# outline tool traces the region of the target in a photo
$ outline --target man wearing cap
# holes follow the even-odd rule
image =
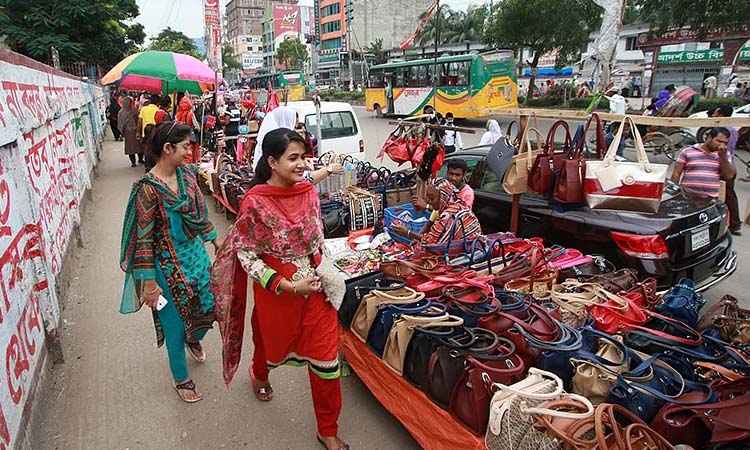
[[[604,97],[609,101],[610,110],[610,114],[622,115],[626,114],[627,108],[627,102],[625,98],[620,94],[620,89],[617,87],[611,87],[607,92]]]

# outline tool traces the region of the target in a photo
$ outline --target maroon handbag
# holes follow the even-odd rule
[[[601,159],[606,150],[605,138],[600,118],[596,113],[592,113],[584,126],[583,132],[576,146],[562,162],[555,184],[553,195],[556,201],[562,203],[584,203],[585,199],[583,187],[583,181],[585,178],[585,162],[586,158],[584,152],[587,133],[593,120],[596,120],[596,159]]]
[[[571,137],[568,124],[563,120],[559,120],[553,124],[549,131],[546,144],[543,153],[537,156],[529,173],[528,180],[528,186],[530,191],[540,195],[548,194],[552,191],[553,183],[554,173],[558,172],[562,166],[563,161],[567,158],[567,153],[570,149],[571,143]],[[555,136],[558,127],[563,127],[565,131],[565,143],[562,152],[555,152]]]
[[[696,448],[704,448],[708,443],[715,444],[726,442],[737,441],[750,438],[750,416],[747,412],[750,408],[750,394],[744,394],[734,398],[728,398],[712,403],[690,406],[668,403],[660,410],[651,425],[656,431],[673,444],[686,444]],[[688,402],[697,402],[705,398],[705,393],[694,391],[682,395],[677,400]]]
[[[501,343],[496,355],[489,355],[485,357],[467,357],[466,366],[452,393],[449,405],[449,412],[465,427],[477,435],[485,435],[489,418],[490,401],[493,395],[492,383],[501,383],[505,385],[511,385],[523,379],[526,373],[526,367],[523,361],[515,352],[515,348],[511,342]]]

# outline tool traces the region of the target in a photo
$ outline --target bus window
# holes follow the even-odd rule
[[[458,61],[460,62],[448,63],[448,85],[453,86],[465,86],[469,84],[469,79],[470,61]]]
[[[369,75],[369,88],[383,88],[385,85],[385,81],[384,75],[382,70],[375,71],[371,71]]]
[[[403,87],[405,86],[404,75],[404,68],[394,68],[395,76],[395,86],[398,87]]]
[[[421,85],[420,82],[420,78],[419,74],[420,66],[415,66],[408,67],[409,73],[409,81],[408,85],[411,87],[417,87]]]

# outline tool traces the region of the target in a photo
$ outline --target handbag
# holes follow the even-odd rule
[[[599,161],[586,161],[584,189],[586,202],[591,209],[598,209],[645,213],[657,213],[659,209],[668,167],[664,164],[651,164],[648,159],[642,139],[637,127],[631,118],[627,117],[622,123],[603,160]],[[622,132],[626,121],[630,123],[631,131],[633,134],[638,162],[618,161],[614,159],[622,137]]]
[[[515,348],[511,342],[507,341],[499,344],[497,354],[467,357],[464,369],[451,394],[448,410],[455,419],[474,434],[479,435],[485,434],[489,417],[489,407],[492,394],[492,383],[513,384],[525,378],[526,368],[521,358],[514,353]]]
[[[491,386],[495,392],[490,402],[488,426],[485,436],[485,445],[488,450],[542,450],[562,448],[562,441],[556,445],[545,438],[542,432],[535,428],[536,422],[529,417],[529,412],[546,402],[560,399],[563,395],[563,382],[554,374],[531,367],[527,377],[519,382],[509,385],[495,383]]]
[[[559,120],[551,126],[547,136],[547,141],[543,153],[537,156],[530,171],[528,181],[528,186],[529,190],[538,195],[546,195],[551,192],[553,185],[553,177],[555,173],[559,171],[565,158],[571,146],[571,137],[568,124],[563,120]],[[565,131],[565,136],[563,152],[555,152],[555,138],[558,127],[562,127]]]
[[[508,291],[518,291],[531,293],[538,297],[545,297],[549,292],[557,279],[558,275],[557,270],[549,268],[549,264],[546,258],[545,250],[534,247],[531,250],[530,260],[531,264],[529,276],[515,278],[505,283],[504,288]]]
[[[586,136],[592,121],[596,120],[596,158],[601,159],[601,155],[606,151],[604,135],[600,118],[596,113],[592,113],[584,126],[579,128],[576,134],[577,140],[576,146],[572,149],[568,156],[562,163],[558,174],[555,180],[555,184],[553,195],[554,200],[560,203],[584,203],[583,181],[585,177],[585,168],[586,156],[584,152],[586,145]]]
[[[584,351],[580,351],[570,359],[574,367],[574,374],[571,380],[572,392],[587,397],[595,405],[604,402],[609,395],[609,391],[616,380],[617,375],[630,369],[630,353],[623,343],[620,336],[605,337],[599,334],[598,348],[595,354]]]
[[[442,316],[446,314],[446,309],[445,305],[439,304],[434,304],[428,300],[423,298],[413,303],[405,304],[397,304],[381,303],[377,308],[377,313],[369,330],[366,341],[367,346],[380,358],[382,358],[386,343],[392,327],[396,319],[402,315],[406,314],[415,316],[423,314],[427,316],[438,317]]]
[[[357,231],[373,227],[378,221],[382,219],[383,212],[382,205],[382,195],[372,193],[360,188],[350,187],[348,205],[350,217],[350,231]]]
[[[390,134],[386,139],[377,157],[378,159],[382,160],[383,156],[387,154],[392,161],[399,165],[411,160],[411,156],[407,146],[407,140],[405,136],[405,132],[404,127],[400,126]]]
[[[351,323],[359,308],[362,299],[373,290],[377,289],[381,291],[398,290],[405,286],[404,281],[396,278],[390,278],[379,272],[375,272],[345,281],[346,289],[343,302],[338,312],[339,321],[346,329],[350,329]]]
[[[324,236],[326,239],[340,237],[344,237],[348,235],[347,222],[348,211],[345,205],[342,202],[330,200],[332,201],[321,201],[320,205],[324,230]]]
[[[701,294],[695,291],[695,282],[691,279],[681,279],[678,283],[669,290],[662,298],[662,303],[655,307],[654,311],[681,321],[694,328],[698,322],[700,309],[704,306],[705,300]]]
[[[426,391],[429,378],[429,364],[432,356],[439,345],[446,345],[455,349],[462,349],[470,347],[476,340],[476,336],[470,327],[462,326],[443,326],[437,327],[415,327],[404,358],[403,373],[404,378],[411,384],[422,391]]]
[[[385,363],[399,375],[403,375],[404,361],[412,338],[417,327],[421,327],[421,329],[444,327],[455,327],[463,325],[463,319],[444,313],[440,315],[424,315],[418,316],[406,315],[402,315],[396,320],[392,326],[385,345],[382,358]],[[445,309],[437,309],[433,312],[445,311]]]
[[[322,256],[320,264],[316,267],[315,272],[320,278],[322,288],[326,296],[326,300],[339,312],[346,292],[346,286],[339,269],[334,266],[331,257],[324,252]]]
[[[535,127],[528,127],[527,125],[521,138],[520,145],[518,153],[514,155],[503,179],[503,188],[507,193],[514,194],[521,194],[528,191],[528,177],[534,161],[543,151],[542,138],[541,132]],[[531,132],[537,134],[537,150],[532,150],[531,143],[527,135]]]
[[[580,326],[588,316],[588,308],[593,305],[605,302],[607,298],[601,291],[602,289],[599,285],[592,283],[583,283],[570,279],[559,284],[555,284],[549,292],[549,299],[559,307],[561,319],[563,323],[574,328]]]
[[[750,344],[750,310],[741,308],[738,305],[737,299],[730,295],[725,295],[705,312],[698,324],[698,330],[704,330],[714,328],[718,330],[722,339],[728,342],[732,342],[736,344]]]
[[[407,179],[406,175],[402,172],[395,172],[386,180],[385,191],[385,207],[391,207],[406,204],[411,202],[416,193],[416,188]]]
[[[614,272],[616,270],[613,264],[601,256],[593,255],[589,256],[592,260],[560,270],[558,278],[559,281],[564,281],[570,279],[575,279],[582,282],[586,277]]]
[[[377,314],[379,306],[384,303],[393,304],[409,304],[418,302],[424,298],[424,294],[419,293],[407,287],[390,291],[373,290],[362,299],[355,314],[351,323],[351,330],[362,342],[366,342],[366,340],[373,322]]]
[[[472,246],[473,240],[467,240],[463,221],[453,214],[450,218],[450,226],[447,225],[437,240],[437,244],[422,245],[421,249],[426,253],[441,255],[447,261],[451,258],[470,251]],[[456,238],[460,233],[461,238],[456,240]]]
[[[637,272],[633,269],[620,269],[613,272],[597,275],[579,277],[579,280],[585,282],[598,284],[605,290],[611,293],[616,294],[629,291],[635,287],[638,283]]]
[[[630,299],[613,294],[603,289],[601,292],[607,298],[607,302],[593,305],[588,308],[591,317],[594,321],[595,327],[599,330],[610,334],[614,334],[621,330],[631,329],[645,322],[648,318],[645,312],[636,304]]]

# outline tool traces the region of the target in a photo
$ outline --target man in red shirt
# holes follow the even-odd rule
[[[466,177],[468,169],[465,161],[461,159],[450,159],[446,162],[447,172],[446,177],[458,190],[456,196],[462,200],[469,208],[473,208],[474,198],[474,191],[466,182]],[[416,208],[432,210],[437,209],[437,205],[429,205],[425,199],[421,198],[414,198],[413,203]]]
[[[736,170],[733,164],[729,159],[727,146],[730,136],[730,131],[722,127],[717,127],[709,130],[704,143],[694,145],[683,150],[677,159],[671,179],[674,183],[678,183],[685,192],[697,196],[708,198],[718,198],[720,189],[720,180],[732,180],[736,175]]]

